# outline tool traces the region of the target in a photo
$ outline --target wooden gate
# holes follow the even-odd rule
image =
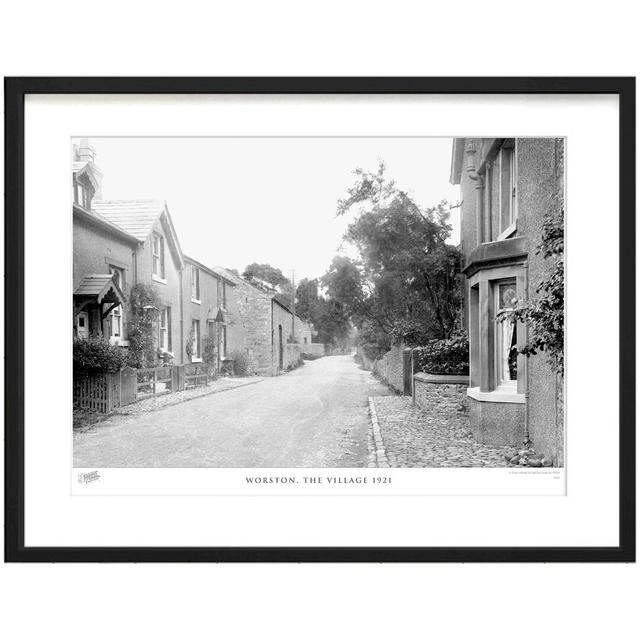
[[[102,413],[108,413],[121,406],[120,387],[120,373],[92,374],[88,373],[84,374],[81,373],[74,375],[73,388],[73,401],[75,406],[81,408],[88,409]]]
[[[120,371],[120,406],[125,406],[135,402],[137,398],[137,374],[136,370],[130,367],[126,367]]]

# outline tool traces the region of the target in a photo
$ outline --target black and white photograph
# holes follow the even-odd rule
[[[132,561],[521,561],[619,560],[630,557],[633,393],[633,366],[630,286],[633,240],[629,83],[621,79],[344,80],[339,79],[166,79],[15,79],[7,123],[17,132],[5,149],[10,156],[9,223],[8,299],[15,300],[16,315],[7,314],[9,411],[10,545],[15,558]],[[64,305],[43,316],[42,285],[55,273]],[[608,292],[606,316],[592,311],[595,291]],[[609,158],[591,178],[595,157]]]
[[[564,351],[565,138],[519,136],[513,130],[510,137],[311,137],[79,137],[71,139],[68,184],[72,199],[73,261],[73,463],[81,483],[96,481],[97,469],[176,468],[292,469],[297,468],[506,468],[540,472],[565,466]],[[257,473],[252,481],[265,482],[265,473]]]

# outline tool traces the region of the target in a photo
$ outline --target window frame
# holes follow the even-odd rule
[[[122,304],[118,304],[108,313],[109,323],[109,334],[108,338],[110,343],[115,344],[119,344],[124,342],[124,309]],[[116,318],[119,331],[118,335],[115,332]]]
[[[89,326],[89,313],[86,311],[79,311],[76,316],[76,333],[77,337],[81,338],[88,339],[90,335]],[[84,332],[81,335],[80,326],[80,318],[82,318],[85,322]]]
[[[194,265],[191,265],[191,301],[198,304],[201,304],[200,287],[200,269]]]
[[[171,306],[165,306],[160,311],[158,323],[158,346],[162,351],[170,353],[171,351]]]
[[[166,284],[165,273],[165,260],[164,237],[161,233],[154,232],[152,238],[152,245],[151,249],[152,257],[152,278],[155,280]],[[159,273],[156,269],[157,265],[159,268]],[[156,241],[157,243],[157,250],[156,247]]]
[[[498,150],[497,156],[499,167],[498,208],[499,233],[496,240],[502,240],[508,238],[516,231],[518,214],[517,207],[517,139],[511,138],[504,141]],[[507,203],[505,203],[505,173],[507,174],[509,183],[508,190]],[[507,222],[504,226],[503,215],[506,207],[507,211]],[[505,162],[505,157],[508,151],[508,162]]]
[[[87,210],[90,210],[91,201],[92,195],[89,186],[82,180],[78,178],[75,178],[74,183],[74,200],[75,204]]]
[[[219,339],[218,350],[219,354],[219,358],[222,359],[227,357],[227,327],[225,323],[220,325]]]
[[[200,319],[192,319],[191,325],[192,339],[192,351],[191,358],[192,362],[202,362],[201,343]]]
[[[109,264],[110,273],[114,282],[118,287],[122,291],[124,291],[125,285],[125,271],[123,268],[116,266],[112,264]],[[118,276],[115,280],[113,276]]]
[[[512,392],[518,388],[518,378],[520,374],[516,361],[516,379],[502,377],[505,363],[503,350],[504,346],[505,326],[507,321],[512,328],[511,333],[515,332],[516,338],[516,344],[515,348],[517,349],[517,323],[506,320],[500,321],[499,314],[503,311],[513,307],[501,307],[500,294],[501,286],[510,285],[517,293],[517,282],[516,278],[507,278],[493,281],[493,300],[494,318],[495,324],[493,337],[494,369],[493,373],[494,385],[494,390]],[[508,370],[509,367],[509,355],[507,355],[506,366]]]

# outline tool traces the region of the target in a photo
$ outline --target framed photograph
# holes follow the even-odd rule
[[[6,561],[565,562],[584,561],[631,562],[635,555],[635,78],[6,78],[5,83],[6,248],[5,345]]]

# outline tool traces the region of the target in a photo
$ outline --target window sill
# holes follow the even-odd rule
[[[196,357],[192,357],[191,359],[191,363],[201,363],[203,362],[202,358]]]
[[[166,285],[167,284],[167,280],[159,277],[157,275],[153,274],[152,275],[152,280],[155,282]]]
[[[195,304],[201,305],[201,300],[199,299],[191,298],[191,302]]]
[[[500,234],[497,239],[499,241],[504,240],[510,237],[516,230],[516,223],[515,221]]]
[[[467,388],[467,396],[481,402],[506,403],[525,404],[525,395],[514,391],[502,389],[497,389],[493,391],[487,392],[480,391],[480,387]]]

